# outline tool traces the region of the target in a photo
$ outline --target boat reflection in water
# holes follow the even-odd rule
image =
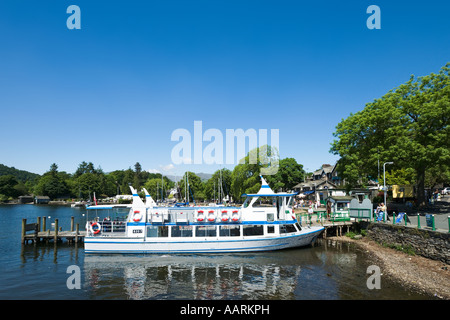
[[[106,255],[98,256],[86,255],[84,269],[86,287],[90,287],[92,291],[103,290],[107,285],[109,294],[116,295],[110,298],[145,299],[295,299],[295,292],[302,269],[302,265],[290,263],[288,257],[290,249],[283,254],[270,253],[221,255],[178,255],[118,256]],[[320,260],[308,254],[307,250],[301,250],[313,260],[320,266]],[[97,291],[94,295],[99,296]]]
[[[83,287],[86,291],[85,298],[100,299],[159,299],[178,300],[182,299],[241,300],[304,300],[311,299],[320,300],[373,299],[377,300],[406,299],[427,299],[427,296],[409,290],[383,276],[381,290],[370,290],[367,286],[367,268],[375,262],[366,253],[349,244],[328,240],[319,239],[315,246],[269,252],[247,253],[181,255],[177,254],[163,255],[156,254],[144,255],[88,255],[84,256]]]

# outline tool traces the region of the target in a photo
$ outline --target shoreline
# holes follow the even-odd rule
[[[355,244],[359,249],[363,250],[380,265],[382,275],[386,276],[399,283],[406,288],[428,295],[431,297],[446,300],[450,300],[450,266],[440,261],[428,259],[418,255],[410,255],[391,248],[384,247],[373,240],[367,237],[357,240],[352,239],[346,236],[334,236],[323,240],[333,240]]]

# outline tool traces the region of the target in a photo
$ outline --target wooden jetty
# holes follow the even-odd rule
[[[62,231],[58,224],[58,219],[55,219],[54,226],[54,230],[46,229],[46,217],[38,217],[36,223],[27,224],[27,219],[22,219],[22,227],[21,240],[22,244],[33,243],[37,243],[43,241],[48,242],[52,240],[54,241],[54,243],[60,242],[64,239],[70,243],[77,243],[83,241],[87,231],[79,231],[79,224],[74,225],[74,217],[71,217],[71,226],[70,231]]]
[[[297,219],[303,227],[310,226],[320,226],[324,227],[324,230],[320,237],[327,238],[328,234],[329,235],[343,236],[344,232],[349,232],[354,223],[357,219],[352,219],[348,217],[343,217],[335,219],[326,218],[325,211],[319,211],[311,215],[304,214],[298,213],[296,215]],[[313,217],[314,214],[317,217]]]
[[[344,229],[345,227],[345,232],[349,232],[351,227],[353,226],[354,221],[344,221],[340,222],[337,222],[325,223],[322,225],[325,229],[322,235],[323,238],[327,238],[328,233],[333,233],[337,236],[342,236],[343,234]]]

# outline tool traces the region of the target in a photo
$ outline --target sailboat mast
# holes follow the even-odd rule
[[[190,186],[189,186],[188,171],[186,176],[187,178],[187,197],[188,201],[187,201],[189,204],[189,190]]]

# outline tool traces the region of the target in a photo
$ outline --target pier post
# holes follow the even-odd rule
[[[35,234],[35,243],[36,243],[40,242],[39,233],[41,230],[41,217],[37,217],[37,224]]]
[[[72,215],[71,220],[71,226],[70,231],[73,232],[74,230],[74,218]]]
[[[26,219],[22,219],[22,227],[21,242],[23,244],[25,243],[25,239],[26,227],[26,221],[27,221]]]
[[[79,225],[77,222],[76,227],[75,242],[76,243],[78,243],[78,239],[79,229]]]
[[[421,227],[420,222],[420,215],[418,212],[417,216],[418,220],[418,229],[422,228]]]
[[[58,237],[58,220],[56,217],[55,222],[55,228],[54,241],[56,244]]]
[[[44,231],[45,233],[46,229],[46,218],[44,215],[42,218],[42,231]]]

